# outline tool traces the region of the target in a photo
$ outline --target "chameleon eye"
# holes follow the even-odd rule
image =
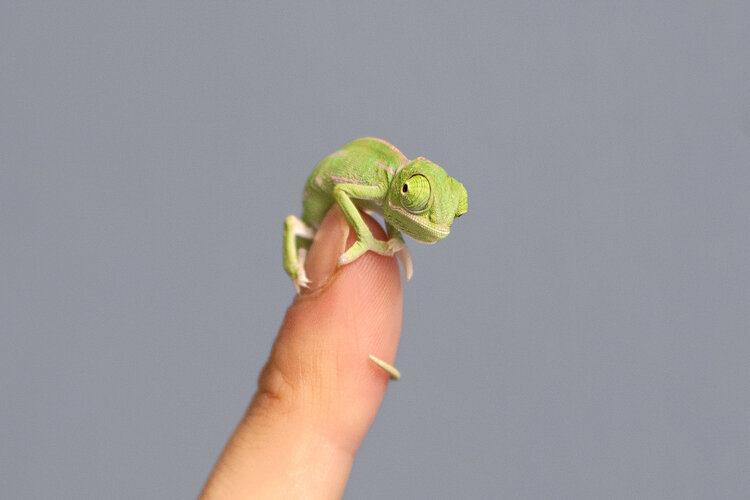
[[[402,204],[409,212],[416,213],[424,211],[428,206],[431,193],[430,183],[426,177],[417,173],[402,184],[401,191]]]

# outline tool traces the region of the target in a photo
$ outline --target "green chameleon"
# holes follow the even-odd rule
[[[422,243],[433,243],[446,237],[454,219],[467,212],[467,193],[462,184],[447,175],[441,167],[422,157],[410,161],[395,147],[384,140],[373,138],[362,138],[353,141],[325,158],[316,166],[306,183],[303,193],[303,212],[301,220],[293,215],[286,217],[284,232],[284,266],[298,292],[309,284],[304,267],[305,258],[313,238],[327,211],[335,202],[339,205],[346,219],[357,235],[357,241],[337,259],[339,267],[352,262],[369,250],[385,256],[396,256],[402,264],[406,280],[412,276],[412,263],[401,232]],[[376,240],[357,209],[380,214],[384,217],[388,241]],[[396,369],[372,356],[374,362],[388,371],[393,378],[398,378]]]

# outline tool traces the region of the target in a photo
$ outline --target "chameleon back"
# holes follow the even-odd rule
[[[362,138],[351,142],[322,160],[315,168],[307,180],[303,194],[303,209],[302,220],[310,226],[318,227],[334,200],[332,194],[334,185],[344,183],[366,185],[389,184],[395,172],[409,160],[394,146],[384,140],[373,138]],[[356,205],[361,208],[375,211],[382,214],[381,204],[365,200],[354,200]]]

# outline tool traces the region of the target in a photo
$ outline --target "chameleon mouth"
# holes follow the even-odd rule
[[[432,238],[428,240],[420,240],[416,238],[418,241],[422,241],[426,243],[432,243],[444,238],[450,233],[450,229],[448,226],[431,223],[420,218],[416,215],[409,212],[402,207],[393,204],[389,201],[388,206],[395,211],[409,219],[431,234]]]

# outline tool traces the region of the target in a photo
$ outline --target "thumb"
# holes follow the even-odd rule
[[[227,445],[204,489],[204,498],[232,498],[219,495],[220,491],[259,496],[282,497],[328,498],[342,494],[356,453],[375,416],[388,384],[389,376],[368,359],[370,353],[390,363],[394,360],[401,328],[402,306],[401,280],[396,259],[368,252],[351,264],[338,268],[335,263],[342,252],[356,240],[338,207],[334,205],[323,221],[308,255],[306,268],[312,287],[294,300],[287,312],[269,358],[259,378],[258,390],[245,416]],[[375,238],[384,239],[382,228],[370,217],[363,215]]]

